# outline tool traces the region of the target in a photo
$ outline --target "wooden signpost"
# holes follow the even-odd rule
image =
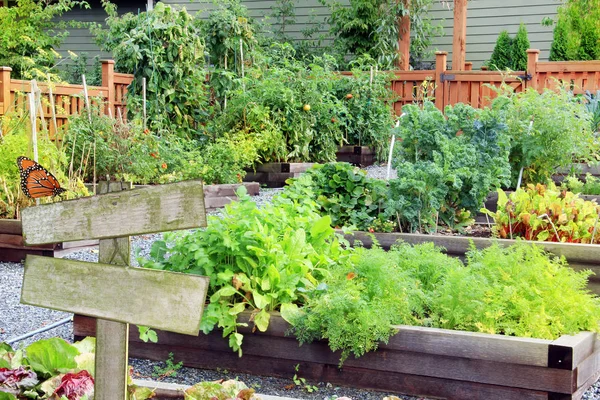
[[[95,400],[118,400],[127,398],[128,337],[129,323],[197,336],[208,287],[208,278],[204,277],[130,267],[130,240],[128,236],[206,226],[203,186],[197,180],[130,191],[124,191],[27,208],[22,211],[23,235],[26,244],[31,245],[88,239],[100,239],[99,263],[73,261],[28,255],[25,264],[21,303],[97,317],[97,335],[95,381]]]

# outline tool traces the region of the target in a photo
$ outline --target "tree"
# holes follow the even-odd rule
[[[515,71],[527,71],[527,51],[530,47],[530,43],[528,39],[527,32],[525,25],[521,23],[511,48],[511,69]]]
[[[60,45],[68,35],[67,26],[65,22],[56,22],[55,18],[62,15],[76,6],[89,8],[88,4],[84,1],[66,0],[46,1],[26,0],[18,0],[15,7],[0,7],[0,65],[12,67],[12,76],[18,79],[38,79],[46,81],[49,73],[54,73],[56,61],[60,56],[54,49]]]
[[[493,51],[490,59],[487,63],[488,67],[495,70],[506,70],[507,68],[511,68],[511,60],[512,40],[509,35],[508,31],[504,30],[499,35],[497,39],[496,44]]]

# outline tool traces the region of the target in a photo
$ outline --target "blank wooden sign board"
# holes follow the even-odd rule
[[[89,239],[100,239],[99,252],[99,263],[94,263],[30,256],[26,258],[21,303],[97,317],[97,333],[95,391],[95,400],[125,400],[127,395],[128,353],[128,323],[186,334],[198,335],[209,279],[204,277],[130,267],[130,240],[128,236],[207,226],[202,181],[188,181],[179,183],[129,191],[124,191],[27,208],[22,211],[23,236],[26,244],[31,245]]]

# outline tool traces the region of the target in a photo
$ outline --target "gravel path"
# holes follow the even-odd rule
[[[226,370],[215,371],[190,368],[181,368],[174,377],[166,377],[163,381],[184,384],[192,384],[201,381],[238,378],[259,393],[303,399],[333,399],[337,397],[346,396],[356,400],[380,400],[389,395],[394,395],[403,400],[427,400],[427,399],[373,391],[360,390],[346,387],[338,387],[325,382],[306,382],[317,389],[311,393],[304,389],[295,385],[292,380],[233,373]],[[23,267],[21,263],[0,263],[0,342],[13,338],[70,316],[66,313],[19,304]],[[155,369],[164,367],[165,363],[130,358],[130,363],[134,368],[136,378],[156,379],[157,375]],[[61,337],[68,341],[72,341],[72,322],[20,342],[14,346],[25,346],[36,340],[57,336]],[[132,238],[132,260],[135,259],[135,252],[137,248],[144,257],[149,253],[152,242],[162,235],[145,235]],[[94,262],[97,261],[97,249],[69,253],[65,258]],[[270,201],[273,195],[281,189],[261,189],[260,195],[252,198],[260,205]],[[583,400],[600,400],[600,380],[584,394]],[[375,178],[384,179],[387,172],[385,166],[366,167],[368,175]]]

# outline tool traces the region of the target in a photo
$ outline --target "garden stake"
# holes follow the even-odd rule
[[[88,93],[88,90],[85,76],[86,75],[82,74],[82,80],[84,91],[85,100],[87,111],[88,109],[88,115],[89,121],[91,124],[91,111]]]
[[[38,86],[36,80],[32,80],[31,82],[32,88],[32,93],[34,93],[35,105],[36,109],[39,114],[40,118],[40,123],[42,130],[43,131],[47,131],[47,127],[46,124],[42,105],[41,100],[41,91]]]
[[[244,94],[245,92],[245,84],[244,77],[245,79],[244,66],[244,59],[243,46],[243,42],[241,38],[240,39],[240,62],[241,68],[242,84]]]
[[[488,227],[491,231],[492,228],[489,218],[488,214],[486,212],[485,214],[488,226]],[[484,201],[483,206],[485,209],[485,203]]]
[[[50,106],[55,135],[58,135],[58,129],[56,115],[56,110],[54,97],[50,80],[48,80],[47,87],[48,85],[49,96]],[[59,141],[59,146],[62,147],[62,141]],[[110,112],[110,107],[109,110]]]
[[[509,211],[508,215],[509,223],[509,227],[510,237],[511,241],[513,239],[512,230],[512,223],[510,215],[510,211]]]
[[[400,233],[403,233],[401,225],[400,216],[399,218],[399,214],[400,213],[396,212],[397,221]]]
[[[93,194],[95,195],[97,194],[96,185],[97,185],[96,178],[96,138],[94,139],[93,152],[94,161],[93,168]]]
[[[142,78],[143,104],[143,128],[145,131],[147,122],[146,105],[146,78],[144,77]]]
[[[38,154],[37,131],[36,111],[35,102],[35,97],[33,89],[34,84],[32,80],[32,92],[28,94],[30,111],[31,129],[31,135],[33,151],[33,157],[35,162],[38,162]],[[36,205],[40,205],[40,199],[36,197],[35,201]]]
[[[549,222],[553,228],[557,241],[560,242],[560,238],[554,224],[548,215],[546,213],[539,216],[537,217],[541,219],[544,218],[546,218]]]

